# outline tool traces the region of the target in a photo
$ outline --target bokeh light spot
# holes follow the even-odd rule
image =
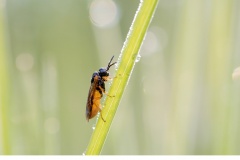
[[[238,67],[233,71],[232,78],[234,80],[240,80],[240,67]]]
[[[155,34],[151,31],[149,31],[149,33],[148,31],[144,41],[143,47],[147,52],[148,53],[152,53],[157,51],[159,47],[160,43],[159,45],[159,41]]]
[[[33,67],[34,63],[34,59],[32,55],[28,53],[21,53],[23,54],[19,54],[16,58],[16,66],[18,70],[23,72],[30,71]]]
[[[118,19],[118,10],[116,4],[111,0],[95,0],[91,3],[90,8],[90,17],[93,24],[99,27],[108,27],[113,25],[116,24],[116,23]]]
[[[59,131],[60,127],[59,120],[58,119],[54,117],[51,117],[46,119],[44,124],[45,130],[47,133],[51,134],[55,134]]]
[[[141,55],[145,56],[150,55],[154,53],[161,52],[166,46],[168,41],[168,37],[166,31],[158,27],[151,27],[147,33],[145,39],[144,39],[142,48]]]

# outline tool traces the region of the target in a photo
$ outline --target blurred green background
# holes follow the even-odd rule
[[[187,154],[240,154],[240,65],[240,0],[160,0],[153,19],[140,52],[141,60],[136,64],[101,154],[114,155],[125,155],[134,154],[138,155]],[[107,64],[113,54],[117,60],[140,0],[69,0],[65,1],[51,0],[0,0],[0,154],[67,154],[82,155],[86,149],[96,122],[96,117],[88,123],[85,119],[85,113],[86,101],[92,73]],[[109,71],[114,77],[114,68]]]

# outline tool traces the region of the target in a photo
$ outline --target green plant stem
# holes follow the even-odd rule
[[[111,124],[122,96],[125,88],[129,79],[135,63],[140,48],[148,27],[150,23],[157,5],[158,0],[142,0],[140,3],[134,19],[119,57],[117,66],[118,66],[116,73],[111,86],[109,90],[109,94],[115,97],[107,97],[104,104],[104,108],[101,113],[106,121],[105,123],[100,117],[97,123],[96,127],[93,133],[89,144],[86,151],[86,155],[96,155],[100,154]]]
[[[9,88],[7,66],[6,52],[4,40],[4,25],[3,27],[4,22],[3,13],[3,9],[1,5],[0,7],[0,119],[1,127],[0,129],[2,137],[0,138],[1,140],[0,141],[3,149],[2,152],[4,155],[10,154],[10,150],[9,133],[8,125],[9,123],[8,118],[7,114],[8,115],[9,99]],[[0,6],[1,4],[1,0],[0,1]],[[1,154],[1,150],[0,152]]]

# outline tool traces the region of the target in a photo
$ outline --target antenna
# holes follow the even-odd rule
[[[113,55],[112,57],[108,64],[106,72],[107,71],[108,71],[110,67],[117,63],[118,62],[115,62],[111,64],[112,61],[114,57]]]

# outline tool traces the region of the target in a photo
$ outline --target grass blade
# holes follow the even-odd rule
[[[7,61],[6,54],[6,50],[4,36],[4,23],[3,8],[0,3],[0,48],[0,123],[1,123],[0,127],[1,134],[2,136],[0,141],[3,149],[2,148],[2,153],[6,155],[6,154],[10,154],[10,150],[9,131],[9,121],[7,117],[8,117],[9,99],[9,86]],[[1,150],[0,152],[1,154]]]
[[[139,7],[136,13],[125,42],[120,55],[118,59],[117,68],[115,75],[115,77],[109,90],[109,94],[116,97],[107,97],[104,105],[104,109],[102,110],[102,114],[106,121],[105,123],[100,117],[97,123],[96,127],[93,133],[85,155],[98,155],[101,151],[109,130],[111,124],[124,91],[132,71],[142,43],[148,27],[150,23],[157,5],[158,0],[142,0],[139,5]]]

